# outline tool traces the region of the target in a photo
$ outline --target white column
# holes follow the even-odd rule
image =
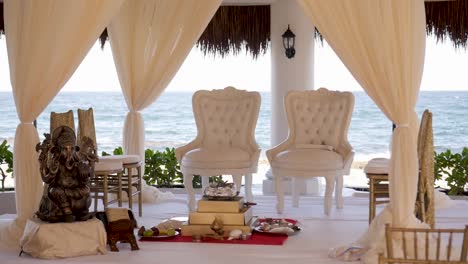
[[[314,27],[299,5],[296,0],[278,0],[271,5],[271,109],[271,146],[274,146],[286,139],[288,132],[288,127],[283,104],[283,99],[287,92],[293,90],[309,90],[314,89]],[[290,59],[286,57],[282,42],[282,35],[286,30],[289,23],[291,31],[296,35],[295,42],[296,55]]]
[[[285,140],[288,134],[288,126],[283,103],[284,96],[291,90],[310,90],[314,89],[314,35],[315,29],[309,18],[305,14],[296,0],[278,0],[271,4],[271,147],[275,146]],[[283,45],[282,35],[287,29],[289,25],[292,32],[296,35],[295,42],[296,55],[290,59],[286,57]],[[270,182],[264,182],[264,192],[269,192],[265,188],[269,189]],[[267,171],[267,178],[271,180],[271,172]],[[287,192],[289,188],[285,185],[285,191]]]

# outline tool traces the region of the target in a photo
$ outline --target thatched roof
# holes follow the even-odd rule
[[[260,54],[264,54],[268,48],[270,39],[270,5],[249,5],[247,6],[221,6],[218,10],[198,41],[197,45],[206,55],[207,53],[224,56],[232,51],[235,54],[239,53],[243,48],[255,58]],[[441,41],[450,40],[456,48],[467,48],[468,38],[468,0],[454,0],[456,1],[426,2],[427,35],[433,34]],[[0,32],[4,31],[3,16],[3,3],[0,1]],[[104,31],[100,38],[102,46],[107,41],[107,31]],[[316,38],[321,38],[320,34],[316,31]]]
[[[219,54],[223,56],[227,54],[231,51],[235,54],[239,53],[243,47],[255,58],[261,53],[264,54],[268,49],[270,38],[270,5],[263,5],[261,6],[221,6],[216,13],[201,36],[197,43],[198,47],[206,54],[208,53]]]
[[[210,53],[223,56],[231,52],[235,54],[239,53],[243,48],[255,58],[260,54],[264,54],[268,49],[270,38],[270,5],[261,5],[259,6],[220,6],[205,30],[197,42],[197,46],[206,54]],[[108,38],[106,29],[100,37],[101,45],[104,46]]]
[[[451,40],[453,44],[456,48],[462,47],[466,49],[468,38],[468,0],[458,0],[454,1],[432,2],[425,2],[426,15],[427,31],[428,34],[432,34],[436,36],[437,40],[444,41],[447,39]]]
[[[232,52],[235,54],[239,53],[243,47],[255,58],[260,54],[264,54],[268,48],[270,39],[270,5],[255,5],[253,6],[221,6],[211,21],[198,41],[197,45],[205,54],[209,53],[222,56],[222,57]],[[425,2],[426,13],[427,31],[427,35],[435,35],[439,41],[450,40],[456,48],[467,48],[468,38],[468,0],[456,0],[454,1],[437,1]],[[101,43],[103,46],[108,35],[105,31],[101,37]],[[315,33],[315,38],[321,41],[322,37],[317,30]]]

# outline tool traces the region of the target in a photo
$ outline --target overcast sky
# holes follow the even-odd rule
[[[255,60],[246,54],[233,55],[223,58],[203,55],[198,49],[194,48],[169,86],[167,91],[193,91],[201,89],[212,89],[233,86],[240,89],[263,91],[270,91],[270,56],[269,52]],[[468,53],[465,49],[455,50],[450,42],[437,44],[433,38],[428,38],[426,46],[426,55],[424,72],[421,90],[468,90]],[[97,42],[62,91],[121,91],[114,65],[109,42],[102,51]],[[333,90],[341,90],[358,91],[363,90],[353,78],[328,45],[315,44],[315,87],[326,87]],[[5,37],[0,38],[0,91],[11,91]]]

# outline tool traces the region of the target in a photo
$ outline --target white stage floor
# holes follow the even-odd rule
[[[345,208],[338,210],[334,208],[328,217],[323,214],[323,197],[312,197],[301,197],[299,208],[292,208],[290,197],[285,200],[285,212],[281,217],[296,218],[303,224],[303,230],[298,234],[289,238],[283,246],[240,245],[195,243],[139,242],[140,251],[131,251],[127,244],[119,244],[120,252],[109,252],[105,255],[88,256],[56,260],[52,261],[34,259],[26,255],[18,257],[19,249],[13,248],[0,247],[0,263],[42,263],[47,262],[58,263],[194,263],[206,264],[211,263],[233,264],[246,263],[284,264],[305,263],[340,263],[340,261],[328,258],[327,254],[330,248],[350,243],[358,239],[368,227],[368,199],[364,197],[357,197],[349,196],[345,197]],[[143,217],[138,219],[139,225],[152,226],[167,218],[187,215],[186,194],[177,194],[175,199],[158,204],[144,204]],[[436,227],[443,228],[447,227],[456,228],[463,228],[468,222],[468,201],[455,201],[454,206],[436,210]],[[275,197],[259,195],[255,197],[257,204],[254,208],[254,215],[262,217],[277,217],[275,210]],[[5,220],[13,215],[1,215],[0,220]],[[135,203],[134,208],[138,208]]]

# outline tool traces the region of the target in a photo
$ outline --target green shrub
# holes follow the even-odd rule
[[[146,149],[145,154],[145,173],[143,178],[147,183],[149,185],[155,185],[159,187],[170,187],[179,184],[180,186],[183,182],[183,176],[180,170],[180,167],[177,161],[174,148],[166,148],[165,151],[151,150],[153,149]]]
[[[461,153],[452,153],[449,149],[444,152],[439,153],[435,153],[435,162],[434,166],[435,178],[437,180],[445,180],[450,188],[449,195],[456,195],[463,194],[468,183],[468,148],[464,147]]]
[[[0,174],[2,178],[1,181],[1,188],[0,190],[3,191],[5,190],[5,181],[9,173],[10,174],[13,170],[13,155],[12,151],[9,150],[10,146],[11,145],[8,145],[6,140],[4,140],[0,146],[0,165],[7,164],[7,167],[5,171],[1,166],[0,169]]]

